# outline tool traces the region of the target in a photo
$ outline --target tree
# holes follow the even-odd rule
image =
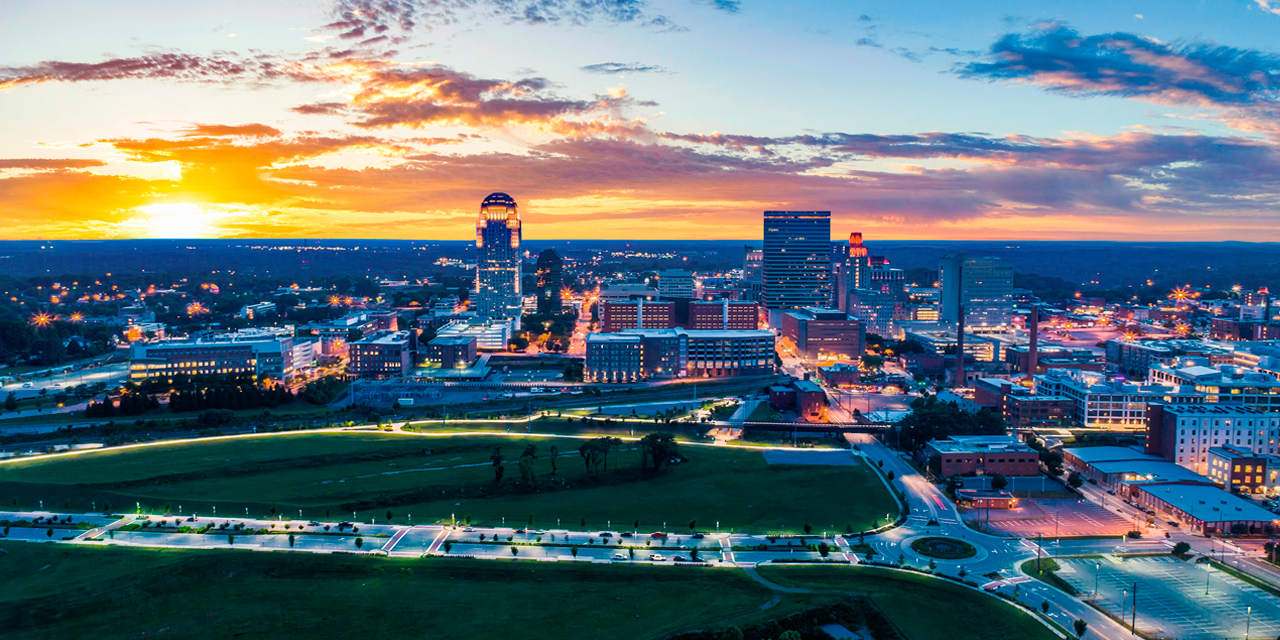
[[[1190,551],[1190,544],[1184,541],[1177,542],[1171,550],[1171,555],[1178,556],[1182,556]]]
[[[518,547],[512,545],[510,548],[511,553],[513,557],[518,555]]]
[[[4,407],[6,411],[14,411],[18,408],[18,404],[15,392],[10,392],[6,397],[4,403]]]
[[[825,542],[821,542],[818,546],[818,552],[822,558],[827,558],[829,554],[830,550],[829,545]]]
[[[806,534],[810,534],[812,531],[812,527],[811,525],[807,523],[803,525],[803,529],[805,533]]]
[[[1074,629],[1076,634],[1078,638],[1082,638],[1087,631],[1088,623],[1082,619],[1076,619],[1073,624]]]
[[[954,496],[957,491],[963,486],[963,478],[958,474],[953,474],[947,478],[946,486],[946,490]]]
[[[293,548],[295,544],[295,540],[296,538],[294,534],[289,534],[288,539],[290,547]]]
[[[1076,472],[1072,471],[1068,476],[1067,482],[1069,486],[1075,489],[1079,489],[1085,482],[1083,478]]]
[[[1043,613],[1047,614],[1050,608],[1050,602],[1047,600],[1043,600],[1040,607]]]
[[[443,545],[446,554],[450,553],[451,549],[453,545],[452,541],[445,541]]]
[[[720,635],[719,640],[744,640],[744,634],[737,626],[731,626],[724,630]]]
[[[991,486],[994,491],[1003,491],[1009,484],[1007,479],[1003,474],[997,473],[991,477]]]
[[[519,460],[519,469],[522,481],[531,485],[536,485],[536,474],[533,467],[536,456],[536,446],[532,444],[528,444],[524,450]]]
[[[552,444],[549,449],[548,454],[551,466],[551,475],[555,476],[557,472],[557,464],[558,448],[556,445]]]
[[[1050,474],[1055,477],[1061,476],[1064,470],[1063,465],[1064,460],[1063,455],[1060,451],[1052,450],[1045,450],[1040,453],[1040,459]]]
[[[362,537],[357,537],[354,542],[357,549],[362,549],[364,542]]]
[[[235,540],[235,536],[233,535],[228,535],[227,537],[229,546],[230,545],[234,545]]]
[[[803,640],[799,632],[794,630],[786,630],[779,635],[778,640]]]
[[[501,481],[504,471],[502,464],[503,458],[500,447],[495,447],[491,456],[490,459],[495,476],[494,482],[498,483]]]
[[[575,558],[578,556],[579,552],[579,547],[577,546],[572,546],[571,549],[571,555]]]
[[[639,442],[641,455],[640,464],[642,470],[646,469],[651,461],[654,471],[659,471],[673,461],[681,458],[674,434],[667,432],[646,434]]]
[[[54,530],[51,528],[49,528],[46,533],[47,537],[51,538]]]
[[[912,411],[900,421],[900,437],[904,448],[915,451],[932,439],[944,439],[953,435],[1005,435],[1007,426],[1002,414],[989,408],[972,413],[960,408],[956,403],[940,401],[932,394],[912,401],[911,406]]]

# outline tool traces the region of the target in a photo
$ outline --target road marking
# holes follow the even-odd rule
[[[433,541],[424,554],[430,554],[435,553],[442,544],[446,538],[450,535],[451,531],[450,529],[442,529],[442,530]]]

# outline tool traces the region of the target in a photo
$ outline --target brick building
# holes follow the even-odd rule
[[[1035,450],[1011,436],[953,436],[945,440],[933,440],[926,444],[924,452],[927,459],[932,460],[936,455],[940,460],[940,477],[955,475],[993,475],[997,473],[1007,476],[1034,476],[1039,474],[1039,457]]]
[[[380,332],[349,344],[349,355],[348,374],[361,378],[378,378],[401,377],[408,375],[413,365],[414,334],[406,331]]]
[[[675,303],[670,301],[649,301],[639,299],[628,301],[606,301],[600,303],[600,333],[615,333],[630,329],[669,329],[675,327]]]
[[[738,301],[725,299],[714,301],[694,301],[689,304],[689,316],[687,328],[694,330],[755,330],[759,328],[759,304],[749,301]]]
[[[861,322],[842,311],[813,307],[806,307],[782,312],[781,335],[792,342],[799,356],[810,360],[840,356],[856,359],[864,353],[864,336]]]

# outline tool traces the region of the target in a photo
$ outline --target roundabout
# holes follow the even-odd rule
[[[977,555],[977,547],[965,541],[946,537],[920,537],[911,541],[910,546],[913,551],[923,556],[935,559],[948,560],[957,560],[971,558]]]

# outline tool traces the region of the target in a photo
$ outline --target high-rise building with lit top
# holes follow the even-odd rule
[[[480,209],[476,235],[477,257],[477,272],[475,310],[481,316],[499,319],[514,319],[518,323],[522,313],[523,301],[521,291],[521,259],[519,252],[522,235],[521,223],[516,203],[512,197],[504,193],[492,193],[483,200]]]

